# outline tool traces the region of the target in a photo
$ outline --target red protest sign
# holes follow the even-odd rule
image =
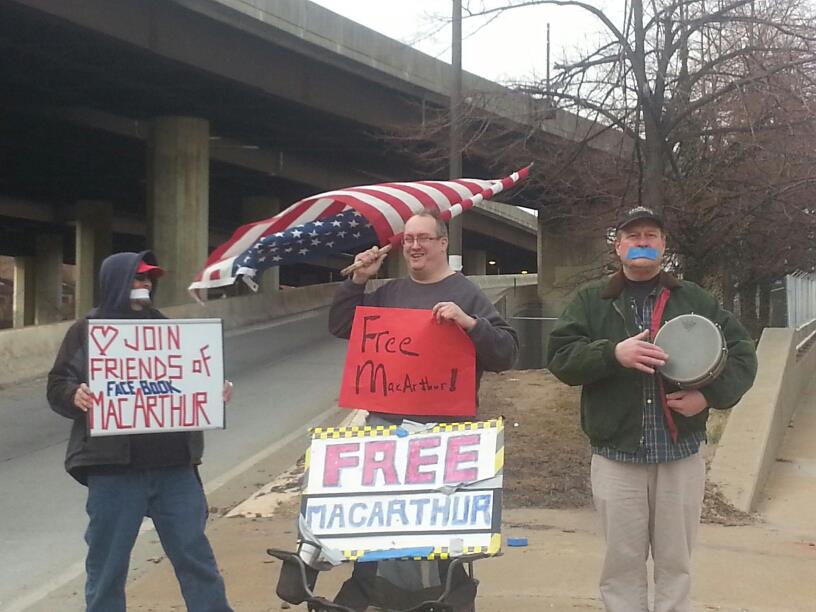
[[[364,307],[357,306],[348,348],[339,401],[342,407],[397,414],[431,416],[474,416],[476,411],[476,381],[475,350],[472,342],[464,331],[452,322],[437,323],[430,310]]]

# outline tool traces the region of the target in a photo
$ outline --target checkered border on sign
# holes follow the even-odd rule
[[[336,439],[358,437],[378,437],[395,435],[398,425],[378,425],[373,426],[330,427],[326,428],[315,427],[309,430],[313,439]],[[445,423],[441,423],[428,430],[423,430],[417,433],[433,433],[457,431],[466,431],[496,428],[503,428],[503,419],[492,419],[486,421]]]

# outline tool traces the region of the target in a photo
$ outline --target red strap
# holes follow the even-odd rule
[[[670,296],[670,290],[663,288],[656,301],[652,314],[650,332],[650,338],[653,342],[661,323],[666,304]],[[657,377],[659,392],[664,414],[672,440],[676,443],[678,439],[678,433],[671,409],[668,407],[666,395],[662,376],[658,373]]]
[[[663,288],[656,301],[652,314],[650,330],[651,336],[651,340],[654,340],[661,323],[666,304],[670,296],[670,290]]]

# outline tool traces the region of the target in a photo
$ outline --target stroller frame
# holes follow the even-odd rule
[[[282,561],[281,580],[287,572],[290,578],[296,578],[295,590],[287,590],[282,587],[279,579],[277,594],[283,600],[293,604],[307,603],[308,612],[357,612],[353,609],[333,602],[314,593],[314,588],[319,572],[306,564],[297,553],[277,549],[269,548],[266,553]],[[473,562],[491,556],[483,553],[453,557],[447,571],[443,591],[437,599],[422,602],[410,608],[396,609],[392,612],[454,612],[453,604],[446,601],[450,596],[453,589],[454,570],[460,566],[464,567],[468,577],[478,586],[478,581],[473,578]],[[475,612],[475,602],[472,610]]]

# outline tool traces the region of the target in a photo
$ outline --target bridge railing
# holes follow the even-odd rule
[[[709,478],[731,504],[742,511],[749,512],[755,509],[799,400],[816,368],[816,318],[796,328],[767,328],[763,331],[757,351],[759,367],[754,386],[732,410],[712,463]]]
[[[816,316],[816,274],[810,273],[798,273],[791,275],[787,275],[784,280],[784,289],[787,320],[787,326],[796,327],[805,324]]]

